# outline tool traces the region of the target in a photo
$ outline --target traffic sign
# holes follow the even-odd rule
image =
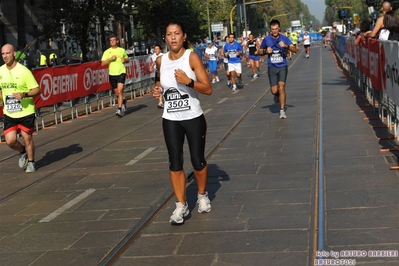
[[[214,22],[216,23],[212,23],[211,26],[212,32],[222,32],[223,30],[223,23],[221,22]]]

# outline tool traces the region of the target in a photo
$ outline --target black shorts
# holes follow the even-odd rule
[[[126,74],[121,74],[116,76],[110,75],[109,76],[109,81],[113,89],[116,89],[117,88],[117,84],[120,83],[125,84],[126,76]]]
[[[268,73],[270,85],[271,87],[279,85],[278,84],[278,82],[286,82],[288,71],[288,66],[280,67],[273,67],[273,66],[268,68]]]
[[[224,65],[225,71],[228,71],[228,63],[223,63]]]
[[[206,121],[204,115],[189,120],[177,121],[171,121],[163,118],[163,129],[165,142],[168,150],[169,160],[169,169],[172,171],[179,171],[183,169],[183,145],[186,136],[188,143],[192,165],[195,170],[199,171],[205,168],[207,164],[204,153],[205,149],[205,139],[207,128]]]
[[[304,45],[304,48],[309,48],[311,46],[309,45]]]
[[[18,134],[21,130],[29,134],[33,133],[35,129],[35,114],[32,114],[27,116],[19,118],[12,118],[6,115],[4,115],[4,123],[3,121],[4,127],[4,135],[5,135],[10,132],[17,131]]]

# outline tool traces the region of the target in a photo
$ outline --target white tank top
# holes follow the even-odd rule
[[[390,30],[385,29],[381,29],[379,35],[379,40],[388,40],[390,32],[388,31]]]
[[[163,55],[160,68],[160,82],[163,89],[164,105],[163,118],[174,121],[178,121],[189,120],[198,117],[203,114],[197,92],[193,89],[183,84],[177,82],[174,76],[175,69],[182,69],[187,75],[187,76],[195,81],[197,81],[194,71],[190,67],[189,59],[191,52],[190,50],[186,50],[184,54],[177,60],[173,60],[169,59],[169,52]]]
[[[310,36],[308,35],[304,35],[303,38],[303,44],[306,45],[310,45]]]

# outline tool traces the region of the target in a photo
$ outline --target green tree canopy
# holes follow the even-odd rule
[[[232,14],[234,25],[243,30],[241,19],[237,19],[238,10],[233,8],[236,4],[241,4],[242,0],[70,0],[66,1],[54,0],[38,0],[38,5],[47,11],[39,20],[40,26],[36,35],[43,35],[48,39],[58,40],[61,38],[75,41],[80,47],[85,56],[87,48],[93,40],[92,36],[96,35],[100,30],[100,47],[104,50],[108,44],[106,38],[112,31],[117,32],[111,25],[117,25],[128,32],[130,25],[128,16],[133,15],[135,27],[140,26],[143,30],[144,39],[155,38],[157,42],[162,43],[165,27],[170,20],[181,20],[185,25],[189,40],[194,41],[199,38],[203,38],[207,35],[211,22],[221,22],[228,27],[230,23],[230,14]],[[278,16],[282,28],[290,27],[290,20],[299,20],[299,14],[303,14],[303,19],[308,25],[310,20],[314,20],[314,25],[320,23],[310,14],[307,6],[303,4],[301,0],[274,0],[269,3],[261,3],[246,5],[247,21],[250,30],[255,34],[264,33],[272,16]],[[246,0],[246,2],[257,2],[260,0]],[[324,0],[328,2],[337,0]]]

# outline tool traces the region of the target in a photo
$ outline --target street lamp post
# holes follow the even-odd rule
[[[244,20],[244,34],[245,36],[243,37],[247,37],[247,20],[246,11],[245,0],[243,0],[243,4]]]
[[[208,28],[208,36],[209,40],[212,40],[211,35],[211,29],[210,22],[209,7],[209,0],[207,2],[207,12]]]
[[[302,29],[304,27],[303,22],[303,15],[304,17],[303,13],[300,13],[299,15],[301,22]]]

